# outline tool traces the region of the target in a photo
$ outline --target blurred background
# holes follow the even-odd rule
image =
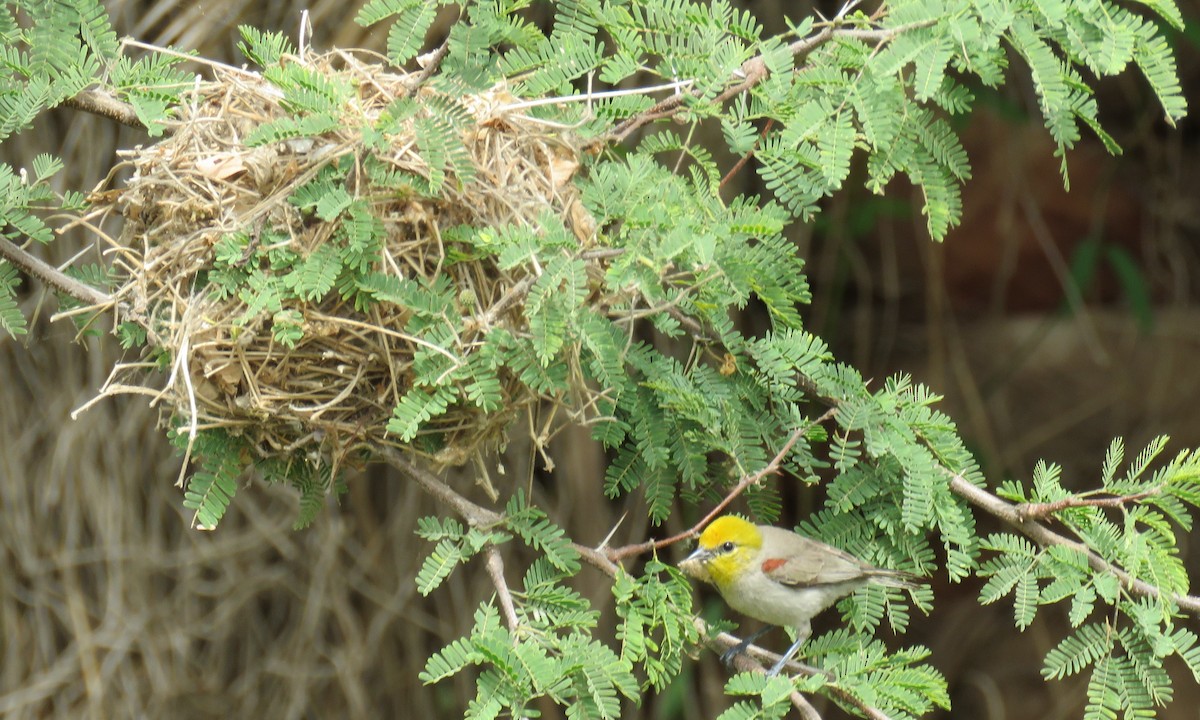
[[[25,339],[0,343],[0,718],[179,718],[454,717],[476,691],[469,679],[424,688],[416,678],[430,652],[469,629],[472,611],[492,593],[480,562],[473,563],[425,599],[416,594],[413,578],[427,545],[413,535],[416,517],[444,511],[383,467],[349,478],[350,492],[305,531],[292,531],[296,498],[288,489],[255,486],[240,492],[217,533],[191,531],[175,483],[180,464],[142,398],[100,402],[73,421],[69,415],[98,391],[120,350],[108,337],[76,343],[73,325],[47,322],[56,304],[28,279],[22,287],[25,309],[37,317]],[[1124,436],[1130,456],[1160,432],[1173,436],[1168,453],[1200,445],[1200,141],[1193,118],[1169,129],[1144,80],[1133,71],[1098,85],[1103,124],[1126,150],[1114,158],[1088,135],[1068,157],[1072,191],[1066,193],[1027,78],[1019,73],[1001,91],[980,90],[976,112],[955,121],[971,157],[974,177],[964,188],[964,222],[940,246],[927,240],[918,196],[897,180],[881,198],[853,186],[828,201],[816,223],[791,230],[800,253],[808,259],[815,300],[803,315],[840,357],[877,381],[902,371],[935,388],[993,483],[1009,477],[1027,478],[1039,457],[1062,464],[1068,484],[1092,487],[1110,438]],[[1041,658],[1060,636],[1066,612],[1044,611],[1025,634],[1014,631],[1009,604],[979,608],[975,581],[955,586],[933,579],[938,605],[929,618],[917,618],[904,644],[925,644],[950,684],[954,718],[1080,718],[1085,683],[1041,681]],[[582,431],[567,431],[554,442],[555,471],[544,472],[527,444],[515,437],[503,461],[512,486],[531,486],[536,499],[579,542],[597,544],[628,511],[613,541],[619,544],[682,529],[683,517],[664,528],[648,527],[637,497],[606,501],[601,491],[606,456]],[[303,5],[289,2],[114,0],[108,4],[119,34],[239,64],[236,25],[250,24],[296,36]],[[150,142],[143,134],[64,109],[0,148],[0,159],[20,168],[45,151],[67,160],[62,188],[90,189],[110,171],[116,150]],[[627,717],[713,718],[727,705],[721,691],[727,671],[705,652],[668,692],[627,710]],[[358,28],[346,3],[318,0],[308,5],[316,47],[383,47],[386,33]],[[1195,99],[1200,82],[1199,34],[1172,34],[1185,95]],[[813,10],[808,2],[758,0],[746,3],[772,33]],[[1197,718],[1200,690],[1182,668],[1173,668],[1177,699],[1160,717]],[[820,488],[787,490],[786,520],[794,521],[821,504]],[[612,621],[608,579],[585,568],[579,586]],[[61,264],[90,242],[86,237],[67,237],[41,252]],[[718,599],[701,590],[698,601],[711,618],[723,613]],[[488,504],[468,476],[455,483],[471,499]],[[1188,24],[1200,17],[1200,1],[1181,2]],[[761,192],[751,171],[732,192]],[[1200,570],[1193,548],[1183,548],[1193,575]],[[742,319],[748,329],[763,326],[752,309]],[[508,572],[518,577],[521,558],[511,557]],[[763,639],[785,647],[781,632]],[[831,611],[817,631],[837,622]]]

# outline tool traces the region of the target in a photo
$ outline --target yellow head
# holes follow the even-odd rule
[[[715,520],[707,526],[700,536],[697,548],[680,566],[687,573],[714,584],[720,589],[729,585],[755,560],[762,546],[762,534],[755,525],[739,517],[727,515]]]

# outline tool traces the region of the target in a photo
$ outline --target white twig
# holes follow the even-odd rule
[[[840,21],[862,2],[860,0],[849,0],[838,12],[835,17],[835,21]]]
[[[183,486],[184,478],[191,456],[197,434],[198,412],[193,385],[187,360],[189,351],[190,337],[184,331],[175,365],[172,370],[171,379],[167,382],[170,387],[177,371],[181,368],[184,382],[188,394],[190,415],[187,445],[176,484],[179,488]]]
[[[247,70],[199,56],[181,52],[170,48],[142,42],[132,38],[128,37],[122,39],[121,45],[135,47],[197,63],[211,67],[256,78],[260,77],[259,73]]]
[[[313,34],[313,28],[308,8],[301,11],[299,27],[298,47],[299,55],[302,59],[307,54],[309,47],[309,42]]]
[[[541,106],[577,102],[590,102],[600,99],[633,95],[641,95],[668,90],[678,90],[692,86],[695,81],[689,79],[656,86],[607,91],[591,92],[584,94],[546,98],[519,102],[499,107],[499,112],[506,112]]]

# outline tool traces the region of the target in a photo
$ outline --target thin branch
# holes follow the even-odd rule
[[[864,716],[870,720],[891,720],[890,716],[876,708],[867,704],[850,692],[836,685],[828,685],[824,688],[829,692],[829,694],[858,709]]]
[[[191,458],[198,432],[198,413],[196,399],[196,395],[191,376],[189,351],[190,341],[190,335],[184,331],[170,377],[167,382],[166,387],[173,387],[178,372],[182,374],[189,402],[188,440],[176,483],[176,487],[183,488],[185,475]],[[186,317],[195,305],[189,305],[185,315],[184,326],[188,323]],[[200,514],[198,509],[192,521],[194,527]],[[200,529],[213,529],[213,527],[200,526]]]
[[[433,473],[409,460],[404,453],[389,447],[380,447],[379,452],[389,464],[403,472],[437,500],[449,506],[472,527],[488,527],[502,522],[503,515],[474,503],[455,491]]]
[[[6,238],[0,237],[0,256],[8,260],[29,275],[36,278],[46,285],[64,294],[72,297],[84,303],[95,306],[111,306],[114,302],[113,297],[81,282],[67,275],[61,271],[29,253]]]
[[[450,45],[450,37],[448,35],[440,46],[434,51],[428,55],[418,59],[418,63],[421,65],[422,69],[413,82],[411,92],[414,92],[432,77],[436,73],[449,51]]]
[[[936,18],[890,28],[868,29],[839,27],[843,19],[840,14],[837,18],[815,34],[791,43],[789,50],[794,58],[801,61],[818,48],[836,38],[845,38],[880,44],[887,42],[904,33],[935,24]],[[677,94],[663,100],[639,114],[627,119],[589,144],[589,149],[595,149],[611,143],[622,141],[639,128],[653,121],[673,116],[683,110],[688,99],[699,98],[699,91],[693,90],[687,93]],[[749,90],[763,81],[770,75],[764,55],[758,55],[743,63],[739,70],[729,79],[730,85],[715,97],[713,102],[718,104]]]
[[[754,155],[757,149],[761,143],[766,137],[774,123],[774,118],[768,118],[759,136],[756,140],[753,147],[742,156],[737,162],[725,175],[719,182],[719,187],[723,187],[734,177],[735,177]]]
[[[262,78],[260,73],[201,56],[191,52],[182,52],[173,48],[143,42],[127,36],[121,39],[122,50],[127,46],[150,51],[156,54],[170,56],[182,61],[196,63],[219,71],[237,74],[244,77],[253,78]]]
[[[831,672],[793,660],[785,666],[787,671],[808,677],[822,675],[829,681],[822,690],[844,703],[853,706],[864,716],[873,720],[892,720],[887,714],[863,701],[852,693],[834,684],[836,678]],[[743,652],[731,659],[736,670],[747,672],[764,672],[767,664],[773,664],[780,656],[755,645],[751,645]],[[709,645],[716,652],[722,652],[739,644],[738,638],[726,632],[709,638]],[[702,634],[707,635],[709,626],[697,617],[695,621]],[[798,692],[792,695],[792,702],[804,716],[805,710],[795,703]]]
[[[132,105],[116,98],[113,94],[102,88],[88,88],[63,101],[62,105],[105,117],[130,127],[145,130],[146,126],[138,117]]]
[[[535,99],[517,102],[499,107],[496,112],[507,112],[548,105],[563,104],[575,102],[590,102],[596,100],[633,95],[643,95],[666,91],[676,91],[692,87],[696,82],[692,80],[684,80],[652,86],[604,91],[591,91],[584,93]]]
[[[816,710],[799,691],[794,691],[790,697],[793,705],[798,711],[803,720],[822,720],[820,715]]]
[[[785,443],[768,464],[756,472],[744,475],[735,487],[708,513],[698,522],[688,530],[662,540],[644,542],[611,549],[606,554],[610,560],[617,562],[631,556],[663,548],[698,535],[702,529],[729,506],[731,502],[749,487],[759,482],[767,476],[779,472],[786,457],[798,440],[812,428],[829,420],[836,414],[836,408],[831,408],[819,417],[794,430]]]
[[[377,450],[388,464],[401,471],[437,500],[450,507],[472,527],[488,527],[496,525],[504,521],[501,514],[477,504],[458,493],[433,473],[408,459],[402,452],[394,448],[383,446]],[[611,577],[615,577],[619,566],[607,558],[604,552],[572,542],[572,547],[578,552],[583,560]]]
[[[732,658],[732,663],[739,671],[764,671],[778,661],[781,656],[757,645],[751,644],[742,652]],[[832,683],[836,678],[832,672],[791,659],[784,667],[787,671],[807,677],[823,676]],[[719,655],[740,644],[741,639],[729,633],[723,632],[708,638],[707,646]],[[695,624],[706,637],[710,626],[704,621],[696,617]]]
[[[515,305],[525,297],[537,278],[531,275],[524,278],[516,283],[496,302],[491,305],[488,310],[478,317],[467,319],[467,329],[481,328],[488,329],[499,317],[503,313]]]
[[[673,318],[686,330],[695,338],[704,342],[708,342],[703,326],[694,318],[687,315],[677,308],[669,308],[667,312]]]
[[[578,552],[583,560],[602,572],[611,577],[615,577],[618,570],[621,566],[610,559],[605,552],[594,548],[576,543],[572,543],[572,547]]]
[[[634,310],[624,310],[618,311],[610,307],[608,316],[615,323],[633,323],[643,318],[660,314],[677,307],[686,299],[693,294],[706,283],[702,281],[692,286],[682,288],[673,299],[666,300],[658,304]]]
[[[134,321],[146,330],[148,339],[155,344],[161,344],[157,333],[145,314],[132,308],[126,303],[117,301],[115,297],[79,281],[31,254],[7,238],[0,237],[0,259],[6,259],[30,276],[36,278],[51,289],[80,301],[85,306],[56,314],[51,319],[56,320],[89,312],[98,312],[115,307],[116,314]]]
[[[1120,508],[1129,503],[1136,502],[1159,494],[1160,489],[1154,489],[1127,495],[1099,497],[1088,497],[1076,495],[1052,502],[1044,503],[1023,503],[1015,506],[1016,513],[1024,520],[1043,520],[1056,513],[1069,508],[1091,507],[1108,508]]]
[[[625,248],[614,247],[612,248],[601,248],[585,251],[580,254],[580,258],[585,260],[596,259],[603,259],[622,256],[626,252]]]
[[[1008,502],[970,483],[960,475],[944,470],[951,477],[950,489],[973,505],[1006,522],[1034,541],[1044,546],[1058,545],[1073,548],[1085,555],[1091,568],[1097,571],[1111,574],[1118,578],[1124,588],[1132,594],[1144,597],[1158,598],[1163,594],[1159,588],[1132,577],[1122,569],[1103,558],[1085,544],[1056,533],[1037,521],[1023,516],[1019,506]],[[1195,614],[1200,614],[1200,597],[1185,595],[1174,595],[1170,598],[1182,609]]]
[[[506,624],[510,631],[515,631],[518,625],[518,621],[512,596],[505,579],[503,561],[496,545],[491,544],[486,548],[487,560],[487,570],[497,591],[497,595]]]

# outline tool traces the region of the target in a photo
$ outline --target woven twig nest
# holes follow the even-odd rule
[[[416,84],[414,76],[389,72],[345,52],[291,60],[356,89],[340,126],[320,134],[248,146],[244,140],[263,124],[288,116],[279,89],[256,74],[226,68],[190,94],[163,142],[126,153],[135,172],[122,191],[108,193],[100,203],[124,216],[118,263],[129,278],[114,296],[149,333],[151,345],[164,350],[173,370],[159,396],[175,421],[201,428],[220,427],[242,437],[264,458],[302,452],[336,466],[355,448],[402,444],[386,427],[399,400],[412,384],[414,354],[431,345],[404,331],[412,311],[397,303],[375,303],[364,311],[335,288],[321,297],[256,307],[262,299],[214,291],[213,275],[218,253],[239,237],[247,262],[259,263],[268,242],[302,260],[316,253],[351,221],[381,222],[387,238],[367,262],[378,273],[421,283],[449,282],[456,291],[445,311],[464,319],[461,332],[433,350],[459,361],[482,345],[485,334],[499,325],[522,333],[522,305],[537,269],[520,266],[503,272],[492,258],[457,257],[446,233],[456,227],[536,226],[547,214],[558,217],[584,246],[594,231],[570,181],[579,163],[576,147],[564,133],[503,108],[514,100],[501,90],[450,98]],[[443,465],[461,464],[500,441],[514,414],[538,399],[513,377],[502,375],[504,406],[493,413],[461,402],[430,423],[425,433],[437,441],[403,444]],[[425,108],[452,103],[470,116],[466,127],[458,127],[473,172],[456,175],[423,159],[413,129],[428,110],[419,110],[386,139],[386,149],[364,147],[364,133],[395,100],[406,96]],[[346,197],[367,200],[370,217],[326,219],[288,199],[332,164],[350,169],[343,184]],[[425,195],[375,185],[361,163],[368,154],[389,164],[396,173],[428,180],[439,189]],[[289,347],[276,332],[282,316],[299,336]],[[123,368],[144,374],[145,363],[130,363]],[[108,390],[131,389],[122,379]],[[226,258],[226,270],[242,267]]]

